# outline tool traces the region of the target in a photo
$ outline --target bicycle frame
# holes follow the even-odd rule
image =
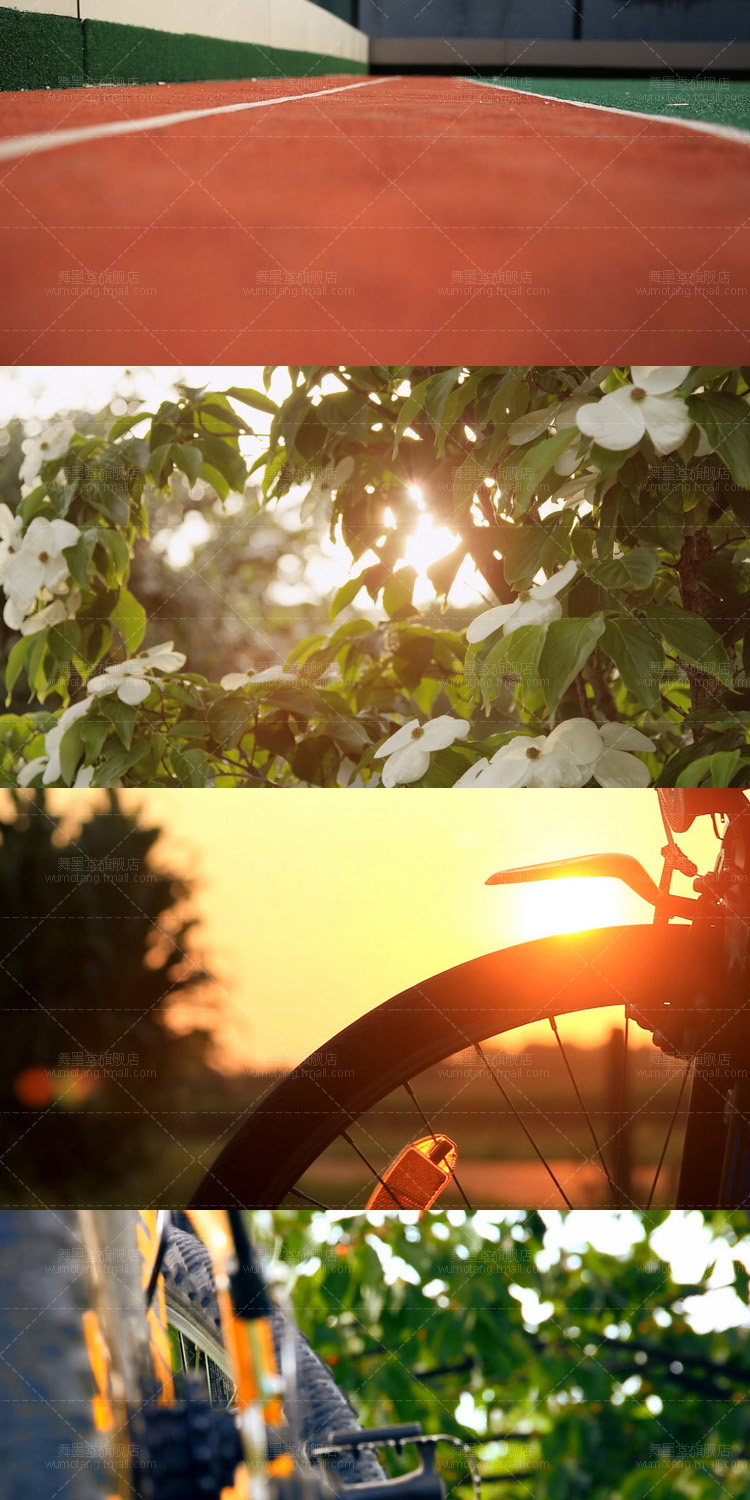
[[[94,1283],[94,1305],[84,1318],[84,1339],[94,1377],[93,1424],[106,1445],[125,1432],[129,1441],[116,1446],[121,1455],[111,1500],[159,1500],[175,1479],[175,1465],[184,1476],[185,1497],[200,1493],[204,1500],[333,1500],[348,1495],[354,1500],[444,1500],[444,1486],[435,1467],[435,1448],[438,1441],[465,1447],[458,1438],[423,1434],[419,1424],[331,1433],[305,1450],[297,1428],[293,1370],[278,1367],[270,1319],[273,1304],[241,1210],[191,1210],[190,1220],[211,1258],[222,1329],[235,1393],[232,1409],[210,1406],[199,1380],[183,1371],[178,1387],[170,1365],[165,1304],[161,1274],[171,1223],[170,1213],[82,1212],[81,1221]],[[407,1445],[415,1445],[420,1462],[407,1474],[375,1484],[346,1484],[324,1466],[326,1460],[352,1450],[389,1446],[400,1452]],[[116,1297],[108,1283],[107,1250],[132,1226],[137,1254],[128,1250],[124,1277],[118,1260]],[[194,1475],[184,1470],[185,1456],[197,1439],[203,1467]]]
[[[658,793],[667,841],[661,851],[664,865],[658,887],[635,858],[614,853],[573,858],[498,872],[487,879],[488,886],[573,877],[617,878],[654,907],[654,923],[667,922],[675,918],[708,922],[720,929],[728,974],[738,974],[747,988],[750,977],[750,805],[742,792]],[[674,1019],[628,1011],[635,1020],[653,1032],[655,1044],[673,1055],[693,1058],[694,1063],[677,1207],[736,1205],[750,1201],[750,1018],[745,1013],[745,1003],[738,1010],[733,1023],[715,1024],[712,1012],[674,1012]],[[674,831],[687,832],[697,816],[710,814],[721,846],[712,871],[702,875],[674,842]],[[670,886],[675,870],[692,880],[697,899],[674,896]],[[718,1067],[706,1055],[706,1045],[718,1034],[724,1046]],[[719,1197],[716,1191],[716,1161],[723,1162]],[[716,817],[727,818],[726,830],[719,834]]]

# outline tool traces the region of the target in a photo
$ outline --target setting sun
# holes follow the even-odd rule
[[[629,904],[624,887],[615,879],[595,878],[561,878],[554,880],[529,884],[519,891],[518,929],[520,941],[539,937],[577,931],[589,928],[620,924],[627,920],[626,908]]]

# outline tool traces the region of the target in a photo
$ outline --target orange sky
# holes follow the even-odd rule
[[[636,855],[656,878],[663,833],[655,791],[568,790],[407,790],[382,793],[363,790],[246,791],[152,790],[125,792],[122,799],[164,827],[163,854],[197,882],[194,905],[202,920],[196,939],[219,983],[222,1049],[239,1065],[255,1062],[296,1062],[322,1045],[342,1026],[410,984],[478,954],[548,932],[619,922],[649,922],[652,909],[618,883],[570,881],[564,885],[485,887],[486,876],[501,868],[569,855],[615,850]],[[717,847],[709,820],[703,819],[680,842],[702,868],[712,865]],[[612,1023],[607,1012],[583,1020],[567,1019],[564,1024],[570,1039],[597,1041]],[[50,796],[53,809],[81,816],[102,794],[59,790]],[[690,892],[685,880],[674,888]]]

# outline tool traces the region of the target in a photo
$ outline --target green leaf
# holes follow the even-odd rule
[[[521,626],[506,636],[500,636],[483,659],[479,662],[476,657],[467,657],[465,669],[469,688],[475,690],[478,685],[485,708],[498,697],[506,680],[510,677],[518,679],[522,687],[531,688],[539,685],[540,670],[539,665],[549,627],[545,625]]]
[[[649,624],[663,637],[667,644],[680,658],[714,676],[725,686],[732,687],[731,669],[726,649],[721,638],[709,623],[700,616],[685,610],[668,608],[649,608],[646,613]]]
[[[124,530],[127,526],[130,514],[130,500],[128,494],[123,490],[117,490],[105,485],[97,485],[92,492],[90,498],[90,504],[116,526]]]
[[[5,670],[5,681],[7,697],[6,702],[9,702],[14,687],[25,664],[33,643],[33,637],[21,637],[11,648]]]
[[[157,487],[163,486],[171,472],[173,463],[172,456],[172,444],[168,442],[160,444],[151,451],[149,462],[149,471]]]
[[[100,764],[96,769],[94,775],[93,785],[99,787],[106,787],[120,781],[123,775],[149,754],[150,746],[147,741],[138,744],[128,749],[123,745],[116,745],[108,751]]]
[[[750,489],[750,408],[744,400],[739,397],[721,392],[708,391],[689,398],[688,406],[691,417],[703,430],[715,450],[723,460],[735,481],[744,488]]]
[[[138,707],[124,703],[114,694],[100,698],[99,707],[102,717],[116,730],[118,737],[127,750],[131,746],[138,713]]]
[[[541,556],[549,538],[544,526],[533,524],[506,527],[499,550],[502,554],[504,572],[507,583],[518,591],[523,586],[529,586],[541,565]]]
[[[431,377],[427,378],[413,387],[410,394],[404,401],[395,424],[392,457],[396,456],[402,439],[407,429],[420,412],[424,409],[424,399]]]
[[[66,786],[70,786],[74,779],[84,752],[84,748],[80,723],[73,723],[64,734],[60,743],[60,756],[61,778]]]
[[[145,420],[149,420],[153,418],[153,413],[147,412],[139,412],[141,413],[127,415],[117,418],[109,430],[107,435],[108,441],[113,441],[120,437]]]
[[[273,415],[277,414],[278,406],[268,395],[249,388],[231,387],[224,394],[243,403],[257,410]]]
[[[183,751],[173,750],[171,756],[171,763],[175,776],[183,786],[194,787],[204,787],[213,774],[210,759],[206,751],[198,748],[190,748]]]
[[[539,671],[548,712],[553,713],[563,695],[592,653],[605,628],[604,618],[600,613],[587,618],[557,620],[548,625],[546,638],[539,664]]]
[[[146,610],[127,588],[122,588],[117,603],[111,613],[111,619],[119,632],[129,655],[133,655],[139,648],[143,639],[147,623]]]
[[[601,647],[614,663],[626,688],[646,708],[655,709],[660,706],[660,686],[664,673],[664,654],[661,641],[637,620],[628,618],[613,618],[607,620],[601,639]]]
[[[247,479],[247,468],[243,457],[235,447],[221,438],[202,434],[200,438],[200,447],[205,463],[220,474],[232,490],[241,493],[244,489]]]
[[[215,743],[225,749],[234,749],[240,742],[251,720],[252,706],[248,700],[236,694],[230,694],[219,699],[209,707],[207,717],[209,728]]]
[[[711,786],[719,788],[729,787],[740,763],[741,757],[739,750],[724,752],[719,752],[711,756],[710,764]]]
[[[340,754],[332,738],[328,734],[307,735],[298,745],[291,763],[292,772],[300,781],[312,785],[323,785],[331,781],[340,762]]]
[[[625,552],[622,557],[609,559],[593,569],[591,575],[597,583],[606,588],[632,587],[638,589],[648,588],[652,583],[659,565],[659,556],[655,548],[647,545],[639,545]]]
[[[332,621],[348,604],[350,604],[365,585],[365,572],[347,580],[335,594],[330,607],[329,616]]]
[[[101,537],[106,534],[99,526],[85,528],[73,546],[65,550],[65,555],[71,575],[75,583],[82,589],[88,589],[91,584],[91,561],[94,549]]]
[[[175,466],[185,474],[191,487],[195,484],[200,474],[203,463],[203,454],[196,444],[174,444],[170,451]]]
[[[529,501],[550,469],[578,434],[577,427],[567,427],[553,436],[543,440],[526,451],[518,461],[518,481],[515,488],[516,511],[522,514],[526,509]]]
[[[103,547],[109,555],[111,562],[107,570],[107,582],[118,586],[127,575],[130,563],[130,551],[126,538],[121,532],[96,528],[95,534],[95,543]],[[70,552],[65,555],[70,559]]]
[[[79,721],[84,754],[87,763],[92,764],[98,759],[105,741],[110,732],[111,724],[106,718],[99,719],[89,716]]]
[[[415,568],[406,565],[390,576],[383,588],[383,607],[390,619],[404,618],[413,613],[412,597],[417,575]]]

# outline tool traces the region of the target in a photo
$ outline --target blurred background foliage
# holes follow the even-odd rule
[[[487,1496],[532,1500],[670,1500],[678,1495],[694,1500],[747,1494],[750,1435],[748,1428],[750,1226],[745,1212],[634,1213],[454,1213],[348,1216],[277,1212],[251,1218],[305,1333],[367,1425],[420,1420],[427,1431],[457,1434],[473,1447]],[[442,1449],[445,1478],[466,1497],[469,1492],[465,1459]]]

